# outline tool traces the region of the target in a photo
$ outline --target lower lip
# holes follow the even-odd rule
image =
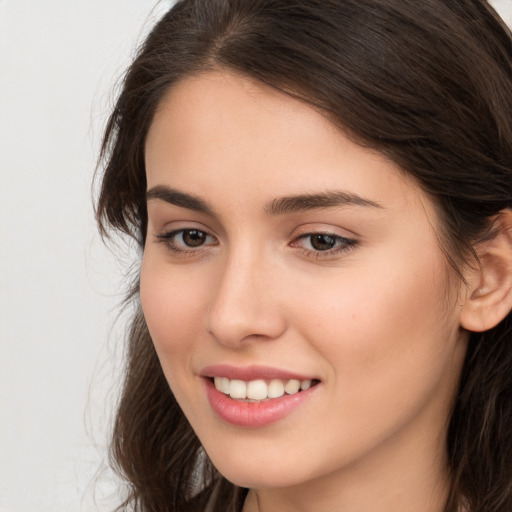
[[[247,402],[233,399],[216,389],[214,383],[209,379],[205,379],[208,399],[213,410],[221,419],[230,424],[243,427],[263,427],[279,421],[287,416],[309,399],[318,386],[318,384],[304,391],[291,395],[284,395],[281,397],[259,402]]]

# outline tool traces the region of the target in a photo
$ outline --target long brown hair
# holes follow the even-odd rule
[[[490,218],[512,205],[512,39],[509,31],[485,0],[179,0],[152,30],[125,76],[122,90],[106,128],[101,156],[104,169],[96,212],[101,231],[119,230],[133,237],[143,249],[146,229],[144,142],[155,111],[164,94],[180,78],[216,68],[226,68],[261,81],[319,109],[355,141],[384,153],[419,182],[437,205],[442,222],[438,238],[449,261],[456,270],[471,254],[474,243],[487,234]],[[120,509],[144,512],[203,510],[208,499],[217,511],[240,510],[246,491],[229,483],[213,467],[176,402],[160,368],[141,310],[137,308],[128,336],[126,375],[112,438],[112,462],[129,485],[129,494]],[[456,512],[461,506],[472,512],[510,512],[512,508],[512,321],[510,313],[497,327],[482,334],[472,333],[446,442],[453,479],[445,512]],[[138,302],[138,279],[128,293],[129,299]]]

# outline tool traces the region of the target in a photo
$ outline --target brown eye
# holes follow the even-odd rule
[[[205,231],[193,228],[186,229],[180,229],[157,235],[156,236],[159,242],[163,242],[168,249],[177,254],[185,255],[198,254],[204,249],[218,245],[218,242],[214,236]]]
[[[334,258],[351,249],[358,245],[358,240],[347,238],[339,235],[327,232],[314,232],[301,235],[290,244],[293,247],[301,248],[304,255],[317,259],[322,258]]]
[[[327,234],[315,234],[310,236],[310,243],[312,248],[318,251],[324,251],[332,249],[336,246],[336,242],[337,242],[336,238]]]
[[[185,246],[192,247],[198,247],[204,244],[207,238],[207,234],[202,231],[198,230],[184,230],[182,233],[182,239]]]

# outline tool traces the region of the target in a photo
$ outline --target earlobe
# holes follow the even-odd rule
[[[468,286],[466,299],[463,305],[460,317],[461,326],[469,331],[482,332],[493,328],[503,320],[512,309],[512,210],[506,209],[496,216],[494,223],[493,237],[479,244],[476,249],[481,264],[471,271],[467,277]]]

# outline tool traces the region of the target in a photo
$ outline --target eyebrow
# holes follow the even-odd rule
[[[265,209],[268,214],[273,215],[277,215],[319,208],[326,208],[348,206],[357,206],[377,208],[383,208],[380,204],[371,200],[362,197],[356,194],[345,191],[329,191],[324,193],[305,194],[280,198],[273,200]]]
[[[164,185],[158,185],[148,190],[146,194],[146,200],[148,201],[157,199],[162,200],[170,204],[187,209],[193,210],[213,216],[214,212],[213,208],[206,202],[200,198],[196,196],[176,190]]]
[[[362,197],[357,194],[345,191],[330,191],[322,193],[316,193],[296,195],[273,199],[265,208],[265,212],[272,216],[321,208],[326,208],[348,206],[358,206],[376,208],[382,208],[382,205],[374,201]],[[212,216],[216,215],[214,209],[205,201],[198,197],[169,187],[165,185],[158,185],[147,190],[146,197],[147,201],[158,199],[173,205],[207,214]]]

